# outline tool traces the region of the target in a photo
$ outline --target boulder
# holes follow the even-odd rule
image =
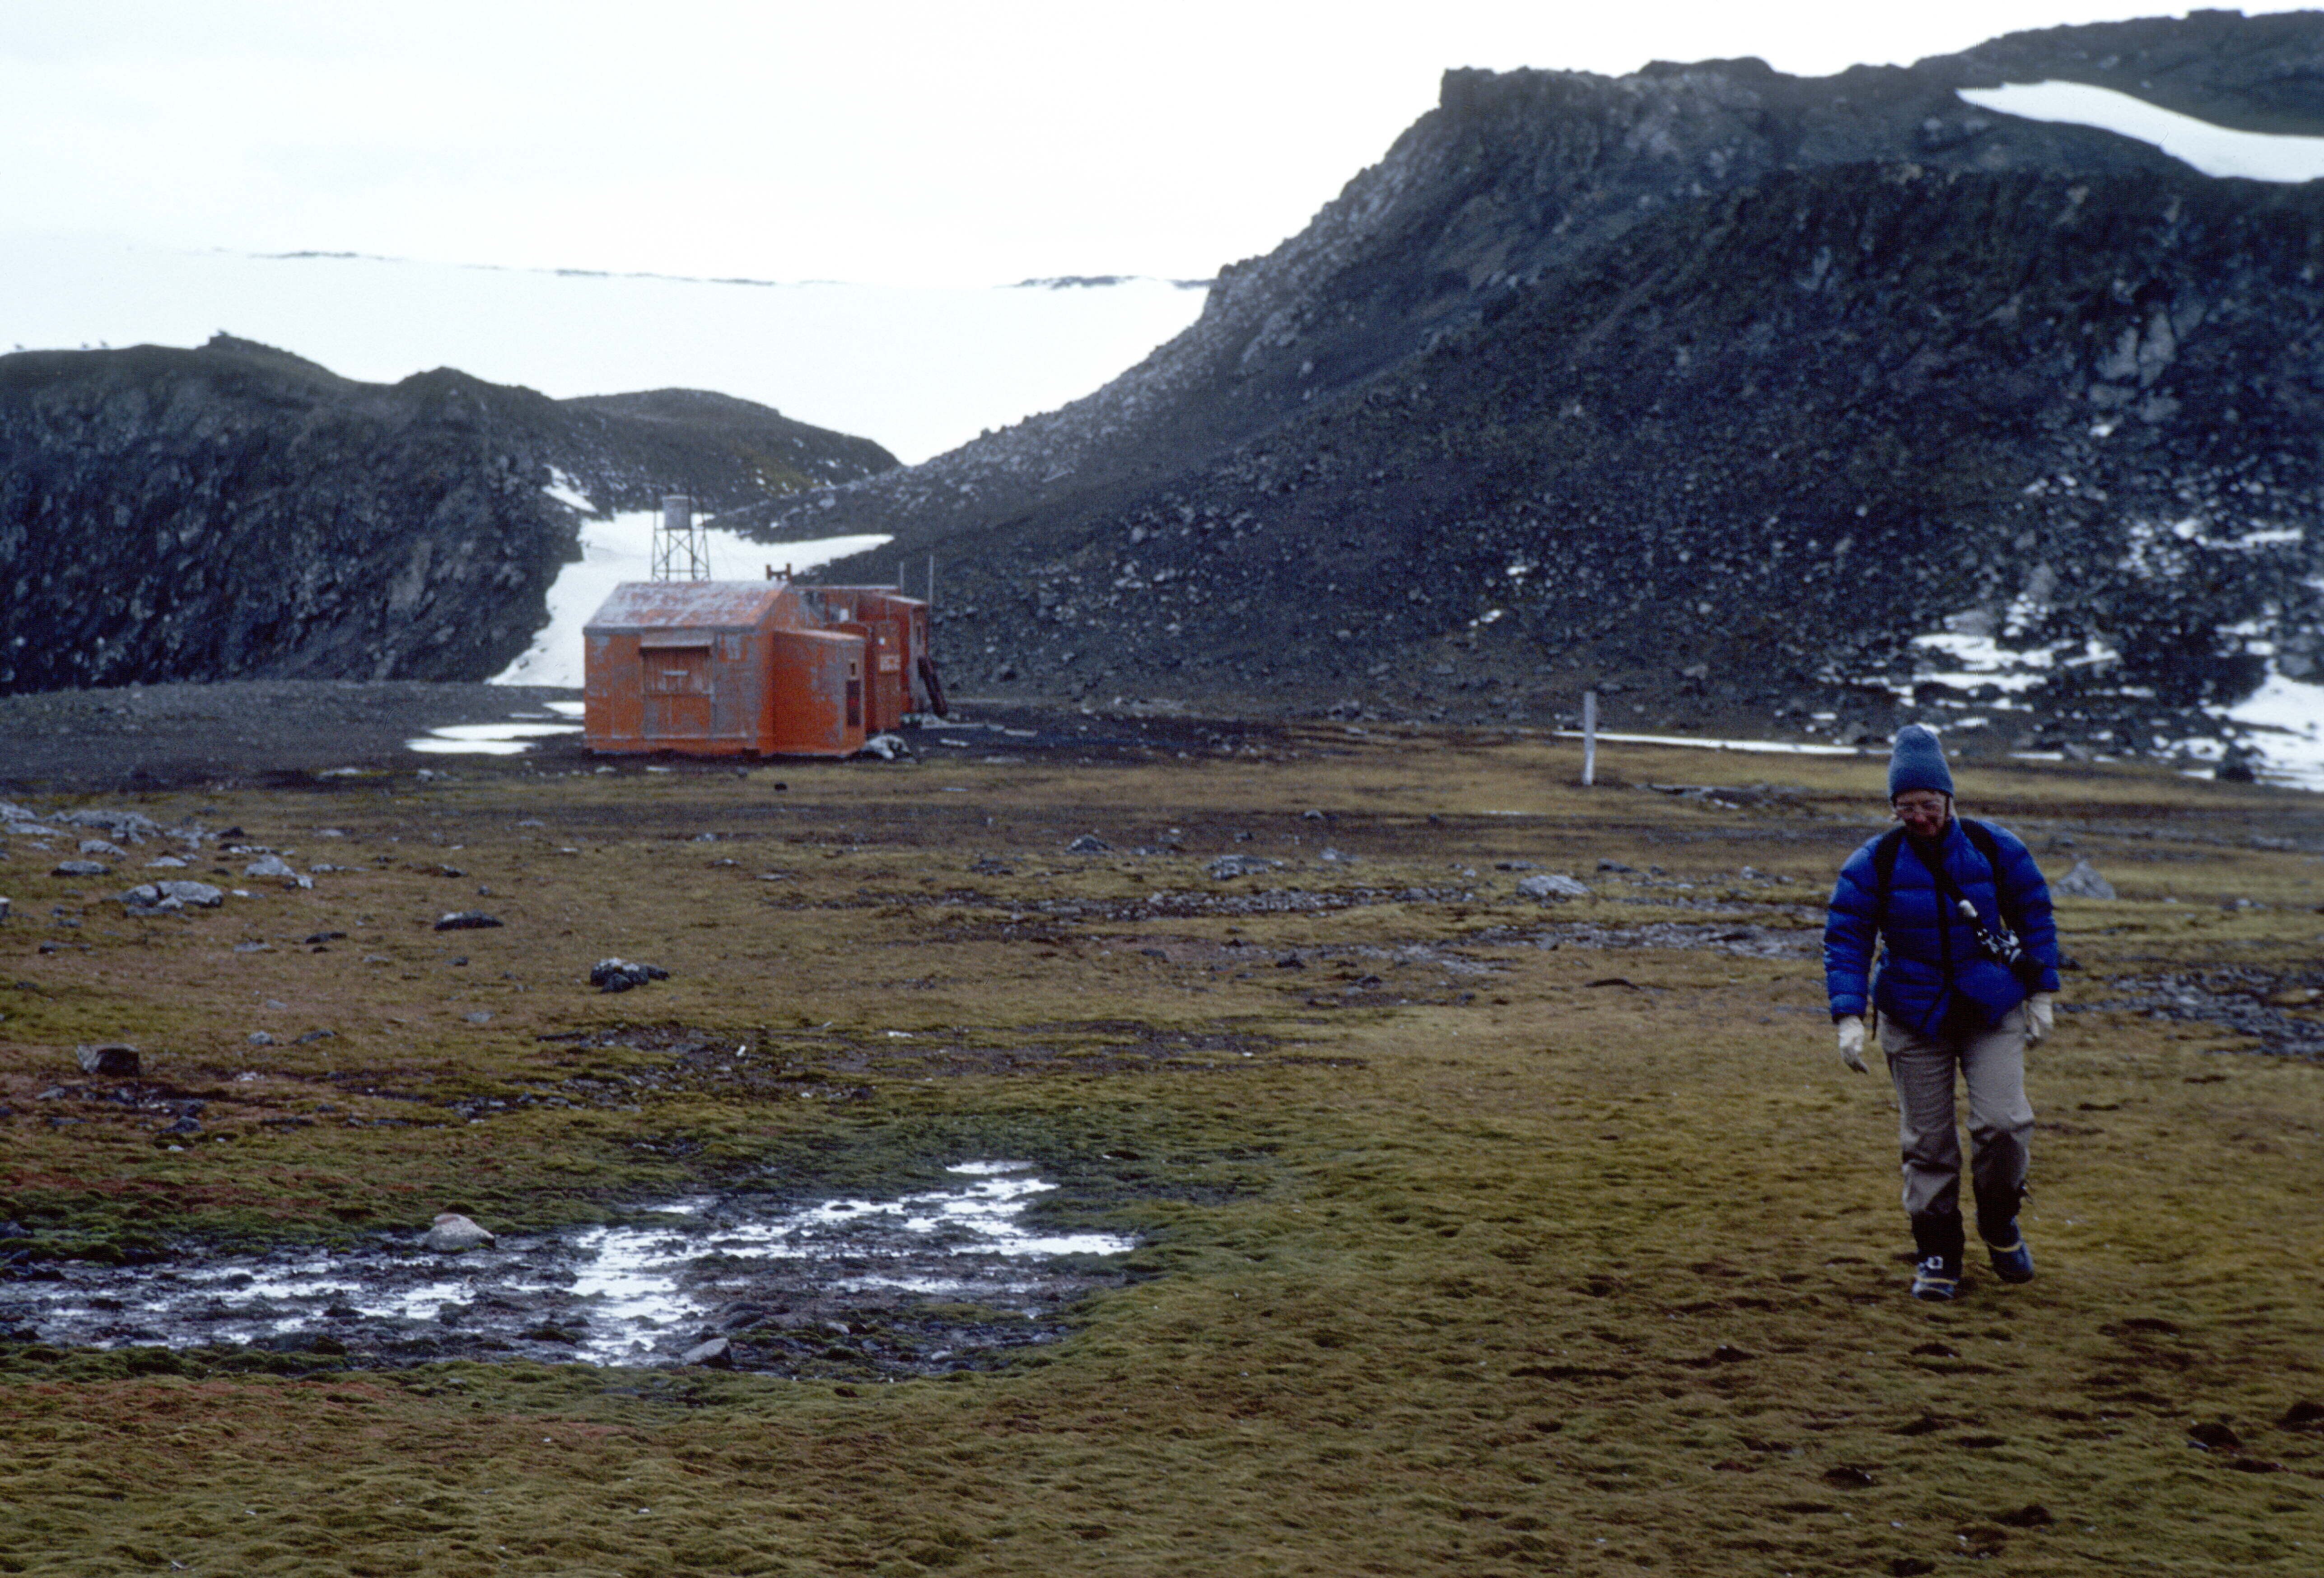
[[[482,912],[461,911],[445,913],[434,923],[433,929],[439,932],[461,929],[475,929],[502,927],[504,924],[501,919]]]
[[[1591,890],[1574,878],[1561,873],[1544,872],[1524,878],[1516,887],[1518,896],[1545,901],[1590,897]]]
[[[1111,852],[1111,846],[1093,834],[1085,834],[1072,840],[1065,847],[1068,853],[1084,854],[1100,854]]]
[[[2096,871],[2086,859],[2078,859],[2072,869],[2052,883],[2053,892],[2061,895],[2111,901],[2116,898],[2116,891],[2110,882]]]
[[[75,1048],[76,1060],[83,1072],[97,1076],[135,1078],[141,1074],[140,1053],[134,1046],[120,1043],[79,1044]]]
[[[58,814],[50,819],[60,825],[101,828],[111,838],[130,844],[142,843],[146,836],[160,835],[161,826],[149,817],[133,811],[100,808],[68,811]]]
[[[90,877],[108,875],[111,868],[100,862],[88,860],[69,860],[60,863],[51,871],[51,875],[60,877]]]
[[[1212,879],[1222,881],[1266,872],[1277,866],[1280,863],[1261,857],[1238,854],[1226,854],[1214,859],[1205,868],[1205,874]]]
[[[661,967],[642,962],[607,958],[597,962],[591,969],[588,982],[605,992],[621,992],[643,985],[649,981],[668,979],[669,972]]]
[[[681,1358],[680,1363],[724,1369],[733,1369],[734,1361],[732,1343],[726,1337],[715,1337],[690,1348]]]
[[[436,1215],[431,1227],[421,1238],[421,1248],[438,1252],[460,1252],[473,1248],[490,1247],[496,1243],[496,1236],[464,1214],[447,1212]]]
[[[278,854],[270,853],[246,864],[244,873],[246,878],[290,878],[298,874],[292,867]]]
[[[132,910],[157,909],[172,911],[189,907],[216,908],[222,905],[224,894],[221,890],[203,882],[183,880],[169,880],[135,886],[115,896],[115,900]]]

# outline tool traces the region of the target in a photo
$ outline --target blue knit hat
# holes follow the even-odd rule
[[[1896,733],[1888,771],[1888,791],[1890,799],[1908,790],[1930,790],[1951,796],[1955,789],[1936,733],[1923,724],[1908,724]]]

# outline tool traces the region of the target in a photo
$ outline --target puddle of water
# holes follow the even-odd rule
[[[413,1252],[402,1246],[341,1252],[303,1250],[143,1269],[63,1264],[52,1278],[0,1285],[0,1315],[52,1344],[109,1347],[129,1344],[299,1346],[324,1335],[375,1361],[523,1356],[641,1366],[670,1363],[706,1333],[766,1322],[787,1327],[842,1304],[906,1314],[926,1303],[978,1306],[1017,1322],[1013,1333],[939,1333],[937,1348],[890,1353],[902,1368],[938,1367],[960,1350],[991,1349],[1041,1337],[1038,1323],[1103,1278],[1055,1264],[1059,1257],[1118,1256],[1135,1245],[1116,1234],[1038,1232],[1022,1220],[1029,1202],[1056,1188],[1021,1162],[973,1161],[948,1168],[958,1183],[888,1202],[844,1198],[774,1214],[751,1197],[695,1196],[649,1208],[650,1221],[503,1239],[493,1248],[451,1256]]]

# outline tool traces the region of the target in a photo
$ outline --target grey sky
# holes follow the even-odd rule
[[[1276,245],[1431,105],[1443,68],[1537,66],[1625,72],[1649,60],[1756,54],[1800,74],[1950,51],[2017,28],[2157,13],[2134,5],[1963,0],[1943,6],[1729,3],[1322,5],[1185,3],[1139,7],[1010,0],[978,4],[402,0],[392,6],[95,0],[0,0],[0,233],[98,235],[189,248],[340,250],[447,261],[899,283],[978,283],[1097,271],[1195,277]]]

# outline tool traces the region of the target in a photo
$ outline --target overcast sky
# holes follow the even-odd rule
[[[0,233],[95,235],[195,249],[346,251],[434,261],[908,284],[982,284],[1078,272],[1196,278],[1277,245],[1432,105],[1444,68],[1536,66],[1624,73],[1650,60],[1755,55],[1800,75],[1950,52],[2015,29],[2163,13],[2132,4],[1969,0],[1926,6],[1675,0],[1378,5],[1192,0],[1139,6],[1042,0],[761,1],[417,0],[348,7],[321,0],[0,0]]]

